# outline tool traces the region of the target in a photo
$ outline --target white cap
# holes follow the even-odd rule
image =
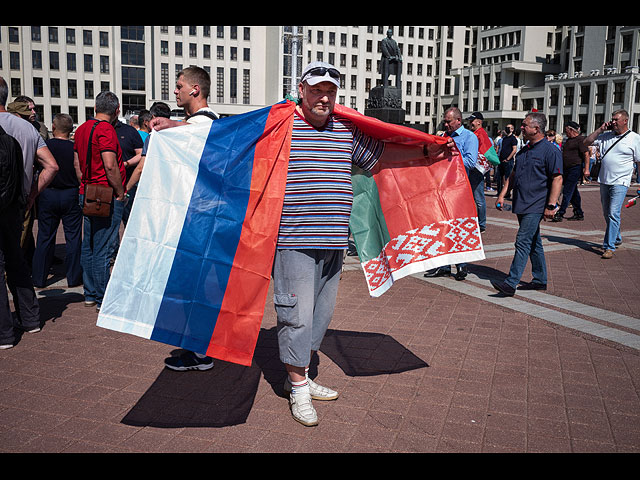
[[[327,81],[332,83],[338,87],[340,87],[340,72],[332,65],[325,62],[316,61],[310,63],[304,70],[301,76],[301,82],[306,82],[310,85],[315,85],[319,83]]]

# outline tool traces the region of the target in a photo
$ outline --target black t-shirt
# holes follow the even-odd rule
[[[588,147],[584,145],[585,136],[580,135],[573,138],[569,138],[562,144],[563,166],[566,168],[577,165],[581,165],[584,160],[584,153],[588,151]]]
[[[138,131],[133,127],[118,121],[114,126],[117,134],[118,140],[122,149],[122,161],[124,162],[136,156],[135,149],[143,149],[143,141]],[[135,169],[134,165],[126,169],[127,178],[128,180]]]
[[[506,159],[512,152],[514,146],[517,146],[517,139],[514,135],[510,135],[502,138],[500,147],[499,158],[501,161]],[[513,156],[511,159],[513,160]]]
[[[59,170],[49,185],[50,188],[64,189],[65,188],[78,188],[79,184],[74,165],[74,145],[72,141],[58,138],[53,138],[46,140],[47,146],[58,164]]]

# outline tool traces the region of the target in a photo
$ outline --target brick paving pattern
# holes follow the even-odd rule
[[[278,359],[273,305],[269,299],[252,367],[242,367],[219,361],[211,371],[178,373],[163,368],[163,359],[175,351],[173,347],[96,327],[96,310],[84,307],[81,289],[67,289],[63,277],[39,293],[45,328],[38,334],[24,334],[14,348],[0,352],[0,452],[241,452],[289,452],[292,445],[300,452],[550,452],[640,452],[640,205],[622,210],[623,243],[612,260],[602,260],[598,252],[604,226],[597,185],[586,185],[580,189],[585,210],[585,221],[542,224],[549,277],[547,292],[527,292],[508,299],[498,296],[488,283],[491,278],[502,278],[510,268],[517,223],[513,214],[493,209],[494,198],[488,194],[488,227],[483,239],[488,259],[470,266],[470,276],[462,283],[450,278],[428,280],[419,275],[402,279],[379,299],[370,298],[356,258],[348,256],[332,325],[310,372],[323,384],[339,390],[340,398],[333,402],[314,402],[320,421],[318,427],[306,428],[292,419],[281,387],[285,372]],[[529,266],[522,280],[530,280]]]

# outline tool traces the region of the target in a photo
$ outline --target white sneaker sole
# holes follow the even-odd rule
[[[318,425],[317,413],[313,407],[310,400],[308,401],[309,407],[313,412],[313,416],[300,414],[296,414],[297,405],[292,395],[290,398],[290,410],[292,415],[295,420],[305,426],[309,427]]]

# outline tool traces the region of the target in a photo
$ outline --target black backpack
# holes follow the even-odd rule
[[[22,149],[18,141],[13,137],[6,133],[4,129],[0,125],[0,212],[11,206],[19,206],[24,205],[23,186],[23,180],[24,170]]]

